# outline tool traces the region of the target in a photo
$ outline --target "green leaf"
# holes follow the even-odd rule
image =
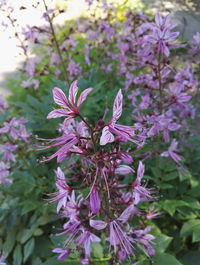
[[[198,265],[200,260],[200,251],[191,251],[187,253],[180,259],[183,264],[184,265]]]
[[[26,262],[26,261],[32,253],[34,249],[35,242],[34,238],[32,238],[25,244],[24,249],[24,262]]]
[[[14,251],[13,258],[13,265],[21,265],[22,259],[22,254],[21,245],[18,244],[15,249]]]
[[[31,265],[42,265],[42,263],[41,259],[37,257],[36,259],[34,255]]]
[[[182,181],[187,180],[192,178],[192,176],[190,172],[188,171],[190,170],[185,169],[181,170],[183,169],[179,169],[179,175],[180,181]]]
[[[200,221],[199,219],[196,219],[192,220],[187,221],[189,222],[184,223],[184,224],[181,229],[180,234],[182,236],[187,236],[192,234],[196,229],[200,229]]]
[[[95,243],[93,244],[92,245],[92,252],[95,258],[102,258],[104,256],[103,249],[102,245],[99,243]]]
[[[188,205],[190,208],[199,210],[200,208],[200,204],[198,200],[192,197],[186,196],[182,199],[188,203]]]
[[[33,201],[28,201],[24,204],[24,208],[23,206],[21,214],[23,215],[37,208],[38,208],[38,203],[37,203]]]
[[[14,246],[16,238],[16,234],[15,230],[10,230],[12,231],[8,232],[5,243],[4,242],[3,249],[3,256],[6,257],[7,257],[12,250]]]
[[[188,206],[188,203],[184,201],[180,200],[164,200],[166,201],[162,201],[161,204],[164,210],[170,214],[172,216],[173,216],[175,212],[177,207],[184,206]]]
[[[31,237],[33,233],[33,229],[24,229],[20,231],[17,236],[17,240],[22,244],[23,244]]]
[[[170,237],[169,237],[163,234],[162,234],[158,236],[157,236],[155,240],[154,239],[155,245],[155,247],[156,253],[160,253],[165,252],[165,251],[172,240],[174,238]]]
[[[198,226],[194,228],[194,230],[192,234],[192,240],[193,244],[195,242],[200,242],[200,225],[198,225]]]
[[[182,265],[175,257],[169,254],[165,253],[158,253],[157,255],[153,257],[154,265]]]
[[[43,234],[43,230],[39,228],[36,228],[33,234],[35,236],[39,236]]]
[[[178,176],[178,172],[176,171],[174,171],[168,174],[164,175],[163,180],[166,181],[172,180],[177,178]]]
[[[169,189],[175,188],[174,187],[174,186],[170,184],[166,183],[162,183],[160,187],[162,190]]]

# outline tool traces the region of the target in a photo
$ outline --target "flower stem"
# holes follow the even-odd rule
[[[47,15],[49,23],[53,38],[58,54],[60,58],[64,74],[65,74],[65,78],[67,82],[68,82],[66,66],[64,62],[64,60],[62,56],[61,49],[60,51],[58,40],[57,40],[53,24],[51,19],[48,13],[48,8],[46,4],[45,0],[43,0],[43,2]]]
[[[158,105],[160,113],[161,115],[163,110],[162,101],[163,94],[162,91],[162,87],[161,72],[161,54],[159,51],[158,58],[158,67],[157,71],[158,69],[157,77],[158,75],[159,90],[159,100]]]

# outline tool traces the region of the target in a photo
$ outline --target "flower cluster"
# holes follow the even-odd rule
[[[30,135],[30,133],[28,133],[24,124],[26,121],[23,119],[21,119],[12,118],[7,120],[3,123],[3,127],[0,128],[0,134],[1,138],[0,151],[1,160],[0,165],[0,184],[7,184],[12,183],[12,179],[8,178],[11,167],[15,162],[15,156],[14,152],[18,149],[20,148],[20,143],[23,142],[27,143],[29,139]]]
[[[138,32],[143,34],[138,38],[138,44],[141,46],[142,52],[137,53],[136,57],[143,62],[143,66],[147,73],[138,74],[132,81],[136,89],[139,85],[141,89],[134,90],[129,96],[132,102],[133,108],[133,119],[139,127],[143,128],[145,132],[145,138],[163,137],[162,138],[165,144],[171,142],[170,135],[174,132],[182,129],[181,132],[187,131],[187,118],[195,118],[195,108],[190,102],[193,94],[198,88],[198,83],[194,76],[191,67],[188,65],[177,71],[168,59],[171,49],[181,46],[174,42],[179,33],[171,31],[176,25],[170,24],[169,15],[162,18],[159,13],[155,17],[155,23],[144,23],[138,28]],[[178,142],[174,138],[169,147],[168,151],[164,152],[160,150],[156,150],[161,156],[168,156],[173,159],[176,163],[180,164],[181,157],[175,153]],[[162,147],[160,143],[159,149]]]
[[[51,196],[50,203],[57,202],[57,213],[61,213],[64,222],[62,235],[66,235],[66,239],[62,248],[57,248],[52,251],[59,254],[58,259],[63,260],[67,258],[73,251],[79,250],[82,258],[80,263],[85,264],[90,264],[91,260],[91,244],[97,242],[102,242],[101,234],[107,234],[107,240],[113,248],[110,259],[113,263],[118,260],[122,260],[135,255],[134,246],[140,244],[150,255],[154,255],[154,251],[152,247],[152,241],[154,237],[148,233],[152,229],[141,224],[136,227],[131,225],[131,220],[137,216],[142,220],[147,219],[147,215],[141,211],[139,206],[142,202],[151,201],[155,199],[153,190],[148,188],[141,182],[144,175],[144,164],[140,160],[137,170],[136,176],[134,176],[135,171],[132,166],[133,160],[131,153],[123,149],[124,143],[132,143],[137,151],[143,143],[136,127],[120,125],[116,123],[122,113],[122,100],[123,98],[121,90],[117,93],[113,106],[113,114],[111,120],[106,123],[105,116],[93,126],[89,123],[87,119],[81,115],[80,110],[81,105],[92,90],[92,88],[85,89],[77,99],[78,92],[77,81],[74,81],[69,89],[68,99],[60,88],[53,88],[53,95],[55,103],[61,107],[50,112],[48,118],[66,117],[60,130],[64,134],[56,139],[48,140],[47,148],[52,147],[59,147],[58,151],[46,159],[47,161],[57,156],[57,162],[60,162],[67,158],[71,161],[74,157],[77,162],[72,163],[68,170],[71,174],[67,179],[59,166],[56,171],[56,184],[57,192],[48,195]],[[74,242],[76,247],[72,247],[71,242]],[[124,184],[123,179],[130,180]]]

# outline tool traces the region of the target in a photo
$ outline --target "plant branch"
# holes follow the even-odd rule
[[[66,81],[68,82],[67,73],[66,66],[64,60],[62,56],[61,49],[60,51],[58,40],[57,40],[53,24],[51,19],[48,13],[48,8],[46,4],[45,0],[43,0],[43,2],[47,15],[49,23],[53,38],[58,54],[59,55],[63,70],[63,73],[64,71]]]

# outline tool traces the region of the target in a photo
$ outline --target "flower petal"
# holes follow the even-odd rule
[[[130,167],[126,165],[121,165],[115,169],[115,173],[118,174],[122,175],[126,175],[131,173],[135,171]]]
[[[121,90],[121,88],[118,92],[116,97],[114,101],[113,110],[113,120],[116,122],[120,117],[122,113],[122,106],[123,96]]]
[[[137,179],[141,180],[144,174],[144,166],[142,162],[143,161],[139,161],[139,164],[137,172]]]
[[[100,140],[100,145],[107,145],[105,144],[110,143],[114,141],[114,136],[113,136],[111,132],[110,134],[109,128],[108,126],[105,126],[102,131],[102,134]]]
[[[56,109],[52,111],[48,114],[47,119],[48,117],[48,119],[61,117],[66,116],[68,116],[71,112],[68,111],[64,109]]]
[[[76,79],[71,85],[69,89],[69,96],[68,98],[70,103],[74,106],[75,104],[75,102],[78,90],[77,81]]]
[[[79,98],[77,102],[77,106],[79,107],[86,99],[88,95],[93,89],[94,88],[88,88],[86,89],[81,93]]]
[[[107,225],[107,223],[103,221],[99,220],[90,220],[90,226],[97,230],[100,230],[104,229]]]
[[[54,102],[58,105],[62,107],[64,107],[70,109],[70,106],[66,97],[63,91],[59,88],[55,87],[53,90],[53,94]]]

